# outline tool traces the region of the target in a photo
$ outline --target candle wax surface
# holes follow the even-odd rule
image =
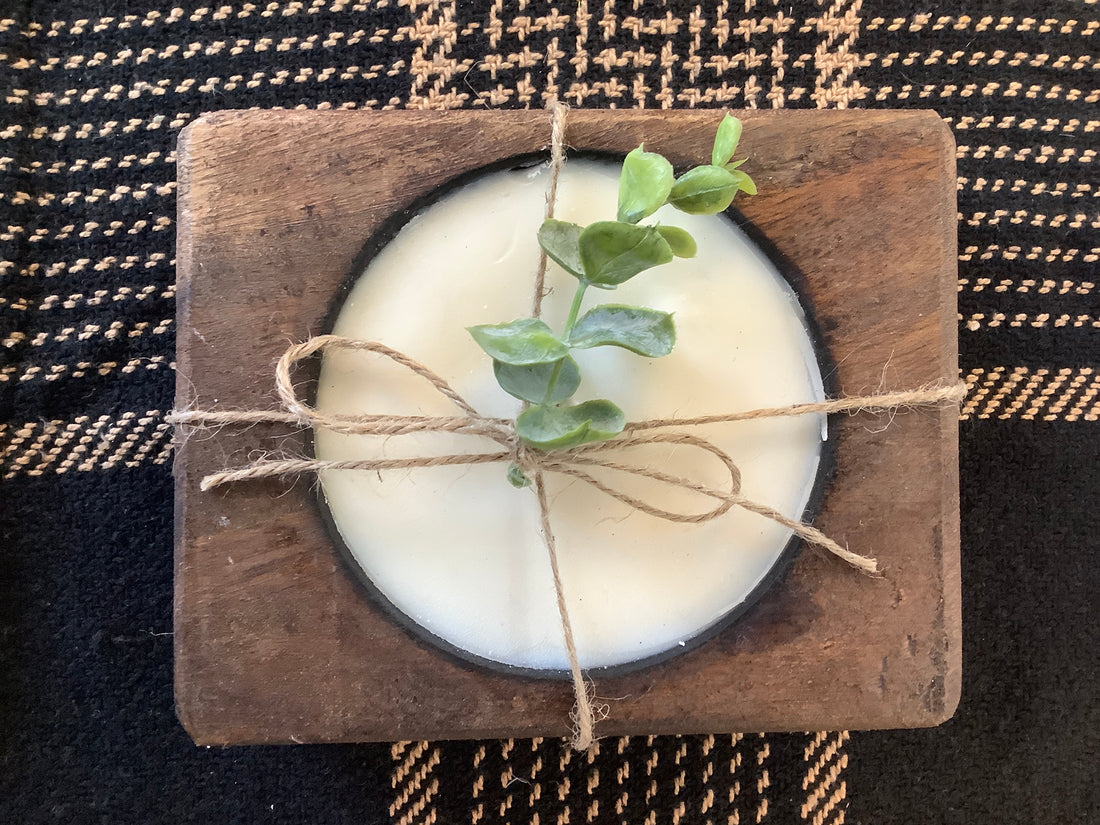
[[[541,538],[534,492],[512,488],[501,464],[371,472],[327,471],[321,475],[322,492],[343,540],[378,591],[413,622],[473,657],[529,669],[561,670],[568,667],[547,552]],[[623,408],[628,420],[701,415],[822,400],[821,377],[798,299],[765,255],[725,216],[689,216],[666,207],[647,220],[686,228],[698,241],[698,256],[645,271],[613,292],[589,288],[582,312],[599,303],[633,304],[673,312],[679,340],[671,355],[650,360],[615,347],[573,351],[584,380],[574,399],[608,398]],[[346,298],[332,331],[339,335],[378,341],[409,355],[442,376],[483,415],[513,418],[520,403],[498,388],[490,361],[464,328],[529,317],[548,171],[544,165],[492,173],[445,196],[412,219],[371,261]],[[683,647],[742,603],[778,560],[792,531],[739,507],[704,525],[675,524],[635,511],[578,480],[554,474],[546,476],[562,578],[581,664],[586,668],[621,665]],[[726,450],[742,470],[742,494],[798,519],[810,498],[819,466],[824,428],[820,415],[697,426],[691,431]],[[324,356],[317,405],[328,412],[442,415],[459,414],[427,382],[377,356],[335,351]],[[342,435],[320,429],[314,440],[318,459],[339,459],[498,451],[499,445],[476,437],[433,433],[386,438]],[[555,217],[583,224],[615,217],[619,164],[581,159],[568,161],[561,174]],[[713,457],[681,447],[653,445],[621,453],[622,459],[718,485],[729,485]],[[714,502],[686,492],[609,472],[601,477],[663,508],[704,513]],[[577,281],[550,262],[543,318],[560,333]]]

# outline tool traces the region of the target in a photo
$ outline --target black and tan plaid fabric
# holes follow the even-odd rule
[[[199,821],[512,825],[719,823],[1080,823],[1100,821],[1095,769],[1100,719],[1096,656],[1100,425],[1100,210],[1099,8],[1095,1],[918,3],[910,0],[723,0],[719,2],[488,0],[269,0],[184,5],[148,0],[57,3],[9,0],[0,5],[0,491],[0,813],[4,822],[174,823]],[[956,720],[934,731],[881,733],[822,732],[609,739],[588,757],[572,754],[557,740],[212,750],[194,748],[174,718],[171,694],[171,438],[164,418],[173,396],[175,140],[180,129],[204,111],[231,108],[540,107],[550,93],[581,107],[932,108],[949,122],[958,143],[960,371],[973,390],[962,412],[966,669],[963,702]]]

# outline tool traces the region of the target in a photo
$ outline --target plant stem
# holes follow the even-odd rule
[[[562,335],[562,340],[568,345],[569,337],[576,322],[584,295],[588,285],[586,281],[580,280],[574,295],[571,306]],[[548,387],[542,403],[547,404],[555,389],[564,363],[564,358],[556,363],[548,383]]]
[[[581,280],[574,295],[571,307],[565,325],[562,336],[562,340],[568,345],[569,337],[577,319],[584,294],[589,285],[586,281]]]
[[[564,359],[560,359],[555,365],[548,383],[547,391],[541,404],[543,406],[547,404],[552,396],[559,378],[563,365]]]

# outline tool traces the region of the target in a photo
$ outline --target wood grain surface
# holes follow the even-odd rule
[[[364,596],[330,544],[309,483],[253,482],[203,494],[198,487],[203,474],[246,462],[256,451],[303,451],[302,435],[273,425],[245,429],[176,433],[175,684],[178,714],[197,744],[225,744],[564,735],[573,699],[568,684],[499,674],[464,664],[410,637]],[[648,670],[599,681],[599,695],[616,697],[602,735],[931,726],[950,717],[959,700],[961,650],[956,409],[898,411],[889,424],[865,415],[840,417],[836,475],[816,526],[883,563],[883,578],[872,580],[813,550],[803,552],[786,579],[730,630],[694,651]],[[379,224],[454,175],[548,144],[548,116],[541,112],[224,112],[203,117],[181,133],[179,155],[177,409],[273,409],[272,367],[289,342],[319,333],[331,301],[367,238]],[[955,151],[950,133],[933,113],[852,111],[742,112],[749,171],[762,193],[738,206],[802,272],[845,393],[957,381]],[[577,111],[570,113],[567,143],[625,153],[642,142],[681,165],[708,154],[717,112]]]

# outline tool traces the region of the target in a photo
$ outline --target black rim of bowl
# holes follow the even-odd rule
[[[316,484],[314,501],[338,555],[363,594],[416,642],[445,655],[462,667],[488,670],[497,674],[547,680],[569,679],[570,670],[530,668],[485,658],[458,646],[428,630],[402,611],[380,590],[354,556],[340,532],[326,500],[323,483]],[[526,169],[547,163],[543,152],[510,156],[453,177],[390,215],[367,240],[331,301],[322,324],[323,334],[331,333],[351,289],[365,273],[368,264],[415,217],[451,193],[483,177],[499,172]],[[805,542],[793,534],[771,567],[741,602],[691,637],[660,652],[631,661],[584,669],[587,674],[600,677],[617,676],[651,667],[694,651],[731,627],[757,606],[764,594],[784,580]],[[724,213],[766,257],[796,295],[822,379],[825,395],[832,398],[835,393],[836,371],[810,299],[805,276],[752,221],[733,206]],[[826,415],[827,439],[822,443],[817,473],[801,520],[811,521],[821,508],[834,472],[837,432],[832,420]],[[621,163],[624,155],[596,150],[568,150],[569,158]],[[307,431],[306,453],[314,455],[313,431]],[[316,403],[317,383],[310,382],[309,404]]]

